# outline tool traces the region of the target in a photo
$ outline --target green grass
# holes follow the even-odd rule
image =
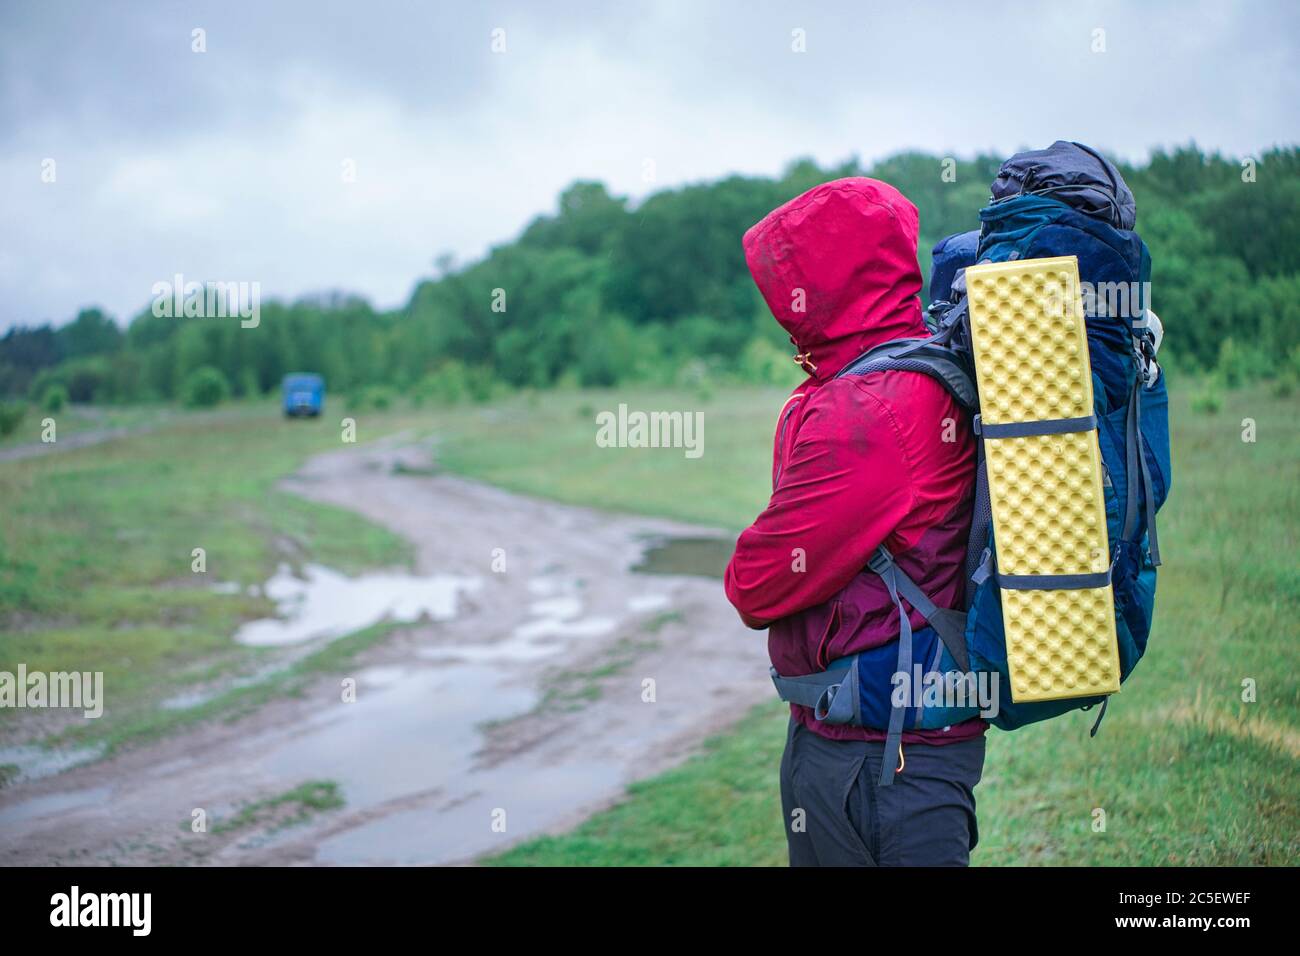
[[[0,450],[14,446],[43,442],[44,429],[41,422],[48,417],[55,420],[55,436],[57,440],[89,430],[142,429],[158,425],[179,414],[168,406],[158,405],[106,406],[89,406],[69,404],[57,413],[47,412],[35,403],[29,403],[23,418],[14,432],[0,437]]]
[[[1224,393],[1219,411],[1193,411],[1179,389],[1171,410],[1175,479],[1160,525],[1165,564],[1161,570],[1156,626],[1146,658],[1111,706],[1097,739],[1087,738],[1092,715],[1079,713],[1007,734],[991,730],[984,781],[978,789],[981,839],[974,864],[1160,865],[1289,864],[1299,862],[1300,684],[1294,666],[1300,579],[1296,558],[1300,514],[1300,402],[1259,389]],[[696,520],[739,529],[760,510],[767,496],[772,432],[781,394],[737,389],[704,402],[682,394],[625,391],[558,396],[532,408],[522,401],[477,421],[471,433],[445,446],[441,460],[453,469],[516,489],[572,501]],[[487,862],[504,865],[779,864],[785,859],[776,777],[785,724],[782,707],[763,705],[681,768],[631,788],[624,802],[564,835],[530,841]],[[636,409],[703,409],[706,418],[704,458],[693,461],[672,450],[614,450],[595,447],[594,413],[621,401]],[[1259,689],[1257,703],[1241,703],[1242,681],[1251,678]],[[1257,442],[1241,442],[1245,418],[1257,422]],[[1095,808],[1105,810],[1105,832],[1093,830]]]
[[[437,452],[444,467],[509,489],[591,507],[644,513],[739,528],[751,518],[770,493],[771,446],[775,415],[786,394],[778,389],[733,389],[704,397],[690,392],[648,389],[613,389],[520,396],[487,408],[466,410],[446,423],[456,430]],[[637,410],[703,412],[703,454],[698,459],[686,459],[683,449],[603,448],[596,445],[596,415],[603,411],[616,412],[620,401]]]
[[[126,708],[116,720],[78,721],[41,741],[45,746],[92,745],[100,747],[104,757],[130,746],[136,746],[192,726],[219,719],[230,722],[252,713],[272,700],[303,696],[310,682],[319,675],[343,673],[360,653],[378,644],[403,625],[384,622],[332,641],[306,656],[282,667],[270,669],[253,682],[232,686],[195,705],[181,709],[165,709],[144,705]]]
[[[379,565],[410,565],[409,543],[345,510],[309,502],[274,487],[313,453],[342,448],[337,418],[287,422],[267,403],[220,416],[204,413],[177,416],[154,431],[94,446],[0,464],[0,498],[5,508],[0,547],[0,670],[14,670],[20,661],[31,670],[104,671],[106,715],[94,722],[77,722],[60,742],[105,740],[114,747],[137,735],[148,737],[195,717],[185,711],[159,711],[157,702],[188,685],[265,665],[267,650],[238,647],[229,638],[242,621],[274,612],[270,601],[243,593],[217,593],[214,583],[261,584],[282,560],[294,564],[306,558],[351,572]],[[368,413],[355,416],[363,440],[415,424],[428,426],[427,416]],[[192,571],[194,548],[206,551],[206,573]],[[13,710],[0,711],[0,729],[16,718]]]
[[[244,804],[234,816],[214,823],[212,833],[217,835],[270,825],[274,832],[305,822],[317,814],[342,807],[345,803],[338,784],[332,781],[310,781],[293,789],[271,797]],[[181,824],[184,829],[189,829],[190,823],[186,821]]]
[[[1189,408],[1193,387],[1174,390],[1174,492],[1161,517],[1162,568],[1155,629],[1146,659],[1115,701],[1096,740],[1086,737],[1091,715],[1077,714],[1009,734],[992,732],[984,781],[977,791],[982,839],[972,861],[979,864],[1296,864],[1300,785],[1300,685],[1293,666],[1300,584],[1297,555],[1300,503],[1300,401],[1262,389],[1223,392],[1219,410]],[[112,747],[160,735],[191,721],[231,717],[298,690],[313,673],[332,673],[387,633],[382,627],[345,638],[247,688],[236,688],[191,711],[160,712],[155,702],[185,686],[264,664],[263,652],[233,646],[229,636],[242,620],[271,610],[261,599],[211,591],[214,581],[261,583],[281,560],[313,560],[351,571],[409,560],[407,545],[349,512],[305,502],[274,487],[314,452],[339,448],[337,420],[284,423],[268,405],[226,418],[179,414],[148,435],[0,466],[0,634],[0,668],[105,670],[111,709],[93,730],[73,730]],[[598,507],[655,514],[740,529],[759,511],[768,495],[772,431],[783,393],[765,389],[729,389],[710,396],[658,389],[549,393],[418,415],[396,411],[358,415],[363,440],[410,426],[441,435],[440,465],[508,488]],[[564,835],[531,841],[487,862],[495,864],[780,864],[785,856],[775,775],[784,737],[784,709],[774,702],[759,708],[680,768],[631,788],[624,802]],[[704,412],[704,457],[687,460],[681,450],[597,448],[595,415],[621,402],[643,409]],[[556,678],[561,697],[579,703],[592,669],[620,665],[617,660],[581,662]],[[189,571],[193,547],[207,549],[208,574]],[[1257,422],[1257,442],[1240,441],[1245,417]],[[1245,679],[1258,687],[1257,703],[1240,701]],[[1092,831],[1095,807],[1106,811],[1106,832]]]

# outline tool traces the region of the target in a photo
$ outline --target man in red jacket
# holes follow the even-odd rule
[[[786,401],[776,425],[772,497],[766,509],[741,535],[725,575],[726,594],[750,628],[769,628],[768,650],[774,669],[785,678],[824,671],[829,662],[898,640],[899,613],[882,579],[866,565],[883,543],[900,567],[940,607],[963,607],[963,565],[971,515],[975,464],[973,435],[955,402],[939,383],[921,373],[896,370],[837,378],[835,374],[868,349],[894,339],[927,335],[921,315],[917,209],[895,189],[874,179],[851,178],[820,185],[773,211],[746,233],[743,244],[751,274],[775,317],[789,334],[807,378]],[[808,707],[791,704],[792,718],[781,770],[781,787],[791,865],[965,865],[977,838],[973,791],[983,767],[985,722],[978,718],[938,730],[905,731],[897,753],[884,754],[885,729],[819,722]],[[897,768],[890,787],[878,785],[883,762]],[[924,616],[906,604],[913,629],[926,627]]]

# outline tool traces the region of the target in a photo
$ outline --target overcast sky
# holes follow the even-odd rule
[[[80,307],[98,303],[123,321],[148,304],[152,285],[180,272],[189,280],[258,281],[265,299],[333,289],[359,291],[379,307],[399,305],[442,251],[468,261],[514,236],[574,178],[602,179],[616,192],[633,195],[735,172],[771,174],[802,154],[829,164],[856,154],[866,161],[913,146],[951,156],[1045,145],[1058,137],[1078,139],[1136,160],[1152,147],[1189,142],[1243,156],[1300,140],[1300,4],[1283,2],[1006,3],[856,2],[460,2],[79,2],[0,0],[0,331],[10,325],[68,321]],[[192,52],[194,29],[205,30],[206,52]],[[806,53],[792,51],[794,30],[804,30]],[[492,52],[496,29],[504,30],[505,52]]]

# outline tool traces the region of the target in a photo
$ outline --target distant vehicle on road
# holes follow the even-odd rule
[[[283,409],[285,417],[309,416],[314,417],[320,415],[323,409],[324,393],[324,381],[320,375],[311,373],[292,373],[285,376],[282,383]]]

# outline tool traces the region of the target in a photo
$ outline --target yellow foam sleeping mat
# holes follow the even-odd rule
[[[1112,594],[1101,460],[1093,410],[1093,389],[1076,257],[1059,257],[976,265],[965,270],[972,343],[981,408],[977,425],[984,442],[1012,696],[1014,702],[1042,701],[1117,693],[1120,671]]]

